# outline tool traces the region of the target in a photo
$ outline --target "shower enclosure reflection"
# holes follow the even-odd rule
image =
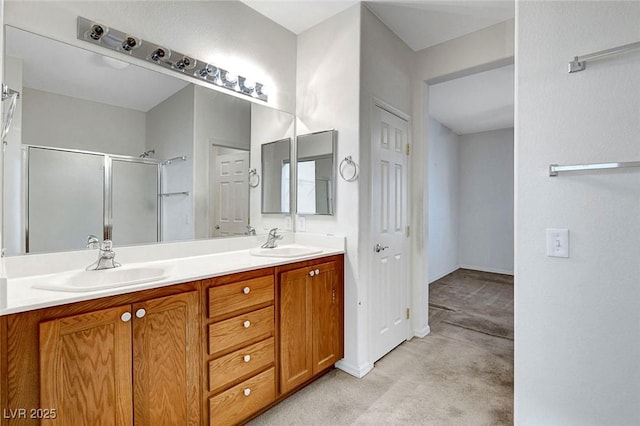
[[[83,249],[90,234],[107,239],[116,239],[123,244],[140,244],[160,241],[160,213],[158,192],[160,184],[160,162],[147,159],[44,147],[26,146],[24,159],[27,172],[25,218],[26,228],[25,253]]]

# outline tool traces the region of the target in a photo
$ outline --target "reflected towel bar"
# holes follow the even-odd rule
[[[175,157],[164,161],[163,160],[162,165],[169,165],[173,163],[175,161],[186,161],[187,157],[185,156],[178,156],[180,157]]]
[[[635,167],[640,167],[640,161],[634,161],[632,162],[621,162],[599,163],[592,164],[570,165],[566,165],[562,166],[555,164],[549,165],[549,177],[556,177],[558,174],[558,172],[566,172],[590,170],[613,169]]]
[[[582,71],[586,68],[586,61],[598,59],[609,56],[624,53],[633,50],[640,49],[640,42],[636,42],[625,45],[600,51],[585,55],[581,56],[575,56],[573,60],[568,63],[568,72],[571,73]]]
[[[166,193],[162,193],[159,195],[163,197],[180,196],[178,195],[188,196],[190,192],[186,191],[181,191],[183,192],[174,192]]]

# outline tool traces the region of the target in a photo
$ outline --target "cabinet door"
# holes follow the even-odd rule
[[[286,393],[307,380],[313,375],[313,360],[311,351],[312,345],[312,330],[311,326],[312,314],[312,295],[308,283],[310,267],[283,272],[280,276],[280,392]]]
[[[342,326],[342,286],[340,285],[335,262],[328,262],[313,267],[314,275],[310,280],[313,304],[313,320],[312,324],[313,336],[313,375],[332,366],[343,357]]]
[[[199,395],[199,378],[198,297],[196,291],[155,299],[133,305],[133,354],[134,376],[134,419],[136,425],[199,425],[200,420]]]
[[[56,418],[45,422],[48,424],[67,425],[132,425],[132,399],[131,382],[132,378],[130,306],[128,305],[40,323],[40,407],[56,409]]]

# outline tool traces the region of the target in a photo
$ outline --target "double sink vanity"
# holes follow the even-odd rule
[[[259,248],[264,237],[234,238],[121,248],[116,249],[121,267],[95,271],[83,270],[95,258],[94,250],[4,258],[0,315],[0,394],[3,410],[1,425],[53,424],[72,425],[124,424],[157,425],[161,424],[220,425],[244,423],[329,370],[343,355],[343,294],[344,238],[330,236],[290,233],[274,248]]]

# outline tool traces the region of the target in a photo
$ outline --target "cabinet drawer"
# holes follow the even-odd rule
[[[268,302],[273,302],[274,298],[274,279],[272,275],[223,285],[209,288],[208,298],[209,304],[209,317],[220,317],[237,311]]]
[[[274,337],[268,339],[239,350],[209,362],[209,390],[212,392],[216,391],[237,379],[253,374],[267,366],[273,364],[275,355],[274,348],[275,350]]]
[[[210,425],[220,426],[237,424],[271,403],[275,400],[275,376],[274,367],[249,379],[226,391],[209,399],[210,421]]]
[[[261,337],[274,336],[274,308],[271,306],[262,309],[244,314],[222,321],[214,323],[209,325],[209,354],[213,354],[221,352],[227,349],[233,348]]]

